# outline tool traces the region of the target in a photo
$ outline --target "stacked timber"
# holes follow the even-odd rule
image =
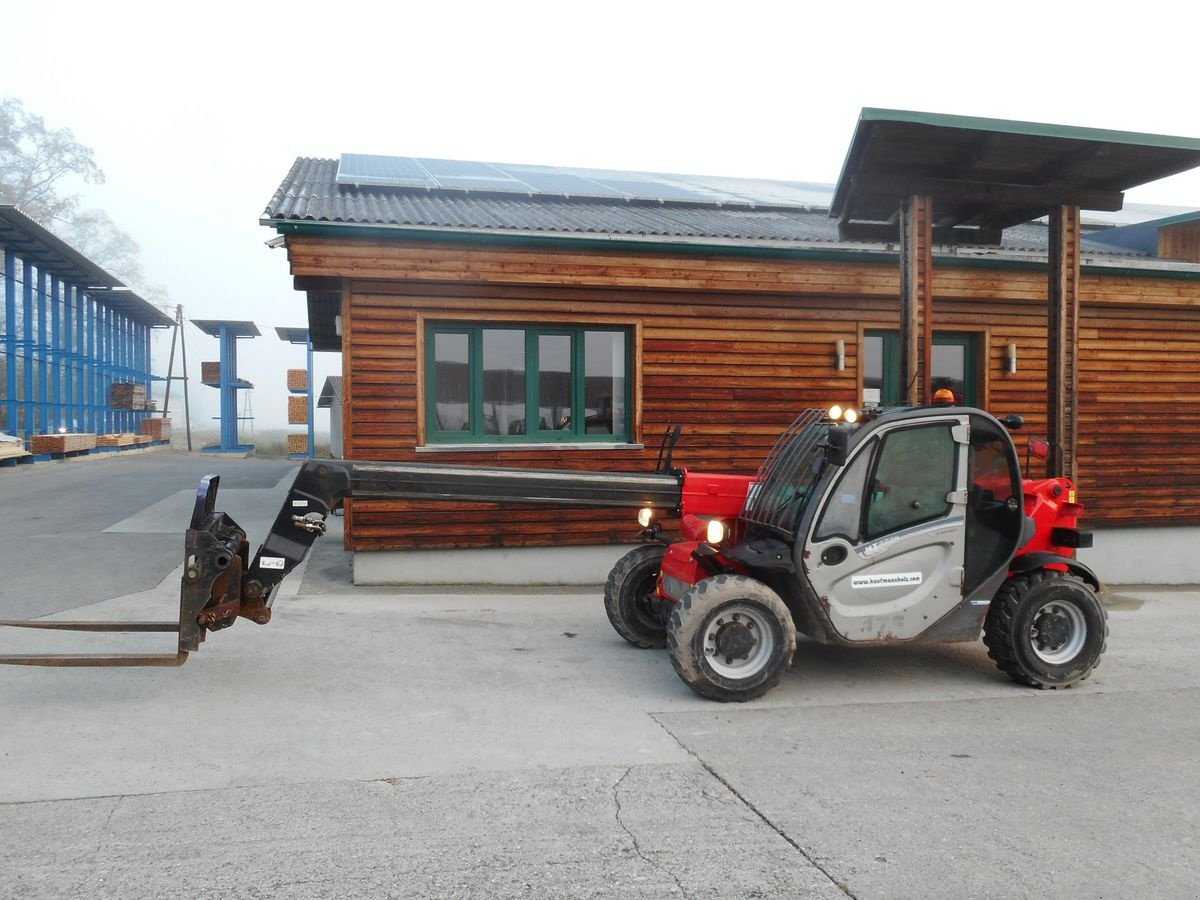
[[[130,383],[113,383],[110,389],[110,406],[115,409],[142,410],[146,408],[146,390],[144,384]]]
[[[308,388],[308,374],[306,369],[287,369],[287,386],[290,391],[306,391]]]
[[[201,381],[205,384],[220,384],[220,361],[201,362]]]
[[[61,434],[33,435],[31,448],[33,453],[68,453],[92,449],[97,446],[97,436],[93,434],[69,433],[59,433]]]
[[[307,396],[295,396],[288,398],[288,420],[290,424],[306,424],[308,421],[308,400]]]
[[[22,457],[30,455],[25,450],[21,441],[17,440],[14,441],[0,440],[0,461]]]
[[[303,434],[287,434],[287,449],[289,454],[306,454],[308,451],[308,442],[307,435]]]
[[[106,447],[115,447],[130,446],[137,443],[137,435],[130,433],[118,433],[97,436],[95,440],[95,446]]]
[[[146,418],[141,421],[140,426],[141,435],[146,436],[155,441],[169,440],[171,436],[171,420],[168,418]]]

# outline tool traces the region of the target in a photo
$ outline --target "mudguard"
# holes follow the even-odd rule
[[[1013,573],[1023,573],[1040,569],[1053,565],[1065,566],[1069,572],[1079,577],[1097,591],[1101,591],[1101,583],[1095,573],[1088,567],[1077,560],[1057,554],[1046,552],[1032,552],[1013,559],[1010,568]]]

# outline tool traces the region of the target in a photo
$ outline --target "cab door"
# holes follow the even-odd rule
[[[854,641],[903,640],[917,637],[962,601],[967,491],[968,418],[959,414],[899,422],[881,429],[857,447],[814,520],[805,548],[805,565],[812,587],[827,609],[832,625],[844,638]]]

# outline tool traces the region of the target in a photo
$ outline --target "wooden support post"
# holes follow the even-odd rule
[[[904,199],[900,209],[900,255],[901,277],[900,316],[900,388],[902,401],[914,407],[931,402],[931,377],[933,322],[932,301],[932,197],[915,195]]]
[[[1049,476],[1066,475],[1074,480],[1077,476],[1076,454],[1078,435],[1078,335],[1080,256],[1080,209],[1076,205],[1052,208],[1049,219],[1047,412],[1048,416],[1048,436],[1052,449],[1048,471]]]

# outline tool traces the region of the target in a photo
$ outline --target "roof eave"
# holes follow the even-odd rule
[[[729,254],[894,263],[898,257],[898,245],[868,245],[845,242],[750,241],[715,238],[700,239],[658,236],[532,232],[502,229],[448,229],[439,227],[302,220],[262,219],[261,224],[273,227],[282,234],[345,232],[371,233],[425,240],[510,242],[548,246],[616,246],[649,250],[670,248],[689,253]],[[1046,251],[939,246],[934,248],[935,259],[942,264],[972,267],[983,265],[999,268],[1046,268]],[[1085,251],[1082,263],[1084,270],[1154,277],[1200,278],[1200,265],[1171,260],[1124,256],[1110,260]]]

